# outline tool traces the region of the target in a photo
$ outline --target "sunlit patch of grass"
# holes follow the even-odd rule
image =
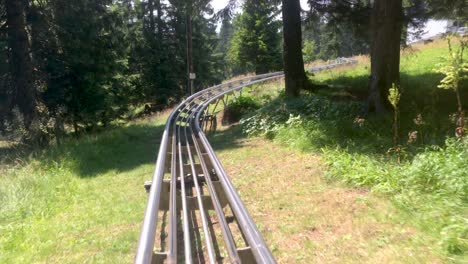
[[[400,165],[388,151],[392,146],[392,127],[391,114],[381,117],[371,115],[363,117],[369,70],[369,63],[364,57],[359,64],[350,69],[339,69],[319,73],[314,77],[316,81],[329,85],[329,89],[325,89],[315,94],[306,94],[296,99],[288,99],[282,96],[275,98],[252,116],[247,117],[241,122],[247,134],[262,135],[286,146],[307,152],[320,153],[323,160],[327,165],[326,176],[360,188],[368,188],[377,193],[382,193],[399,209],[395,220],[410,224],[424,233],[423,238],[435,243],[427,249],[437,254],[443,251],[449,260],[462,261],[468,252],[467,233],[467,203],[466,199],[468,170],[466,163],[466,141],[446,140],[454,134],[455,125],[448,116],[457,110],[455,94],[436,88],[442,76],[434,72],[434,68],[440,57],[447,53],[447,45],[440,39],[433,44],[417,46],[413,52],[404,52],[401,65],[402,88],[400,136],[403,147],[404,161]],[[417,142],[407,143],[406,134],[417,129],[419,136]],[[420,113],[424,124],[417,125],[414,120]],[[463,101],[468,98],[468,90],[462,88]],[[387,239],[383,239],[378,243],[386,243]]]
[[[439,262],[441,258],[434,239],[418,231],[410,224],[405,223],[402,215],[397,212],[391,204],[364,189],[353,189],[325,179],[323,161],[316,155],[298,151],[294,148],[282,147],[270,141],[259,138],[226,137],[230,133],[238,133],[239,127],[234,127],[213,136],[213,145],[244,202],[279,263],[352,263],[375,262],[382,259],[388,262],[411,262],[418,263]]]
[[[69,139],[59,146],[53,146],[29,158],[24,158],[21,165],[10,164],[0,178],[0,263],[69,262],[81,263],[86,262],[126,263],[132,261],[146,201],[146,194],[142,185],[145,180],[149,179],[153,169],[165,115],[155,119],[149,119],[96,134],[84,136],[79,139]]]
[[[289,128],[277,131],[276,140],[287,148],[259,138],[245,139],[239,126],[210,135],[216,150],[245,203],[277,259],[281,263],[304,263],[393,262],[436,263],[448,260],[441,253],[440,240],[447,245],[457,245],[463,241],[465,206],[454,210],[452,205],[439,209],[453,199],[435,201],[429,196],[413,196],[415,203],[428,205],[413,212],[414,207],[404,199],[395,199],[397,206],[404,210],[396,210],[391,203],[369,191],[370,186],[376,186],[382,170],[397,171],[398,165],[385,153],[390,142],[385,128],[392,126],[387,119],[380,123],[366,120],[365,127],[357,127],[353,122],[354,115],[342,115],[343,102],[336,107],[322,100],[328,94],[324,94],[307,107],[312,113],[332,111],[349,119],[342,122],[337,119],[309,122],[303,127],[293,122]],[[141,184],[151,177],[166,113],[155,119],[150,118],[125,126],[116,127],[100,133],[67,140],[60,146],[55,146],[34,155],[12,155],[0,168],[0,263],[66,262],[79,263],[87,262],[128,263],[133,258],[147,197]],[[326,83],[350,88],[352,93],[364,90],[368,71],[366,58],[362,56],[360,65],[317,74],[315,78]],[[402,68],[415,87],[420,84],[418,60],[424,58],[425,72],[429,71],[437,53],[429,54],[422,48],[418,48],[422,53],[411,59],[402,58]],[[281,80],[250,88],[244,94],[270,101],[281,95],[283,84]],[[437,165],[446,153],[436,151],[427,159]],[[342,179],[358,188],[350,188],[325,178],[326,173],[335,179]],[[423,182],[427,173],[422,169],[412,180]],[[437,234],[447,221],[453,223],[444,232],[443,240]],[[442,176],[456,171],[445,165],[438,175]],[[424,78],[429,86],[437,79]],[[433,47],[444,51],[443,45],[435,43]],[[322,157],[312,154],[304,152],[322,153]],[[2,151],[11,147],[1,144]],[[426,215],[428,208],[437,209]],[[390,188],[396,181],[387,181]],[[289,108],[279,103],[276,107]],[[419,217],[426,222],[422,226]]]

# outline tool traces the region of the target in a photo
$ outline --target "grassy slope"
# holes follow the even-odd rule
[[[0,197],[2,206],[0,216],[0,263],[81,263],[85,262],[110,263],[130,263],[133,257],[146,200],[146,195],[141,184],[151,176],[158,141],[161,135],[163,117],[115,129],[100,134],[66,142],[60,147],[54,147],[33,158],[24,160],[23,164],[3,171],[0,180]],[[323,167],[318,157],[285,148],[259,138],[245,139],[237,126],[212,136],[214,145],[246,204],[280,263],[340,262],[377,262],[384,260],[395,262],[438,262],[439,257],[431,248],[432,241],[410,226],[397,223],[392,206],[364,190],[348,188],[323,180]]]
[[[331,89],[319,91],[319,95],[305,96],[295,100],[275,99],[253,117],[247,119],[245,130],[251,133],[261,133],[285,145],[298,149],[322,154],[322,158],[328,166],[327,175],[339,179],[356,186],[367,186],[378,192],[389,194],[401,210],[400,221],[410,222],[437,240],[432,250],[446,252],[451,260],[462,262],[466,260],[468,247],[467,205],[466,200],[468,173],[466,142],[452,143],[445,149],[446,137],[453,135],[455,126],[449,119],[449,114],[456,112],[456,100],[453,91],[445,91],[435,87],[443,77],[433,71],[442,56],[447,55],[447,45],[441,40],[428,45],[419,45],[410,51],[404,51],[401,64],[403,93],[401,104],[401,143],[407,156],[402,165],[398,165],[393,155],[388,155],[387,150],[392,147],[391,116],[383,118],[368,116],[361,126],[354,123],[354,118],[359,116],[362,105],[359,100],[364,99],[369,68],[368,58],[362,57],[358,66],[323,72],[316,75],[314,79],[332,86]],[[406,134],[417,129],[420,134],[416,143],[406,145]],[[463,102],[468,101],[467,81],[461,84]],[[414,124],[413,120],[421,112],[425,124],[419,127]],[[434,149],[433,145],[443,147],[444,149]],[[273,127],[266,125],[275,123]]]
[[[142,183],[150,177],[154,168],[153,163],[163,127],[162,118],[138,123],[104,132],[98,135],[86,136],[78,140],[70,140],[59,147],[54,147],[31,159],[25,158],[20,165],[3,169],[0,179],[0,263],[66,262],[79,263],[87,262],[128,263],[132,260],[145,205],[146,197]]]
[[[456,98],[453,92],[435,88],[444,76],[434,71],[440,62],[442,57],[448,54],[447,43],[440,39],[426,45],[420,44],[402,51],[401,63],[400,67],[401,71],[401,87],[403,90],[400,106],[401,105],[402,117],[414,118],[417,113],[429,112],[430,107],[434,108],[442,114],[446,114],[456,112]],[[339,95],[347,92],[353,94],[356,98],[361,99],[366,96],[367,90],[367,84],[370,68],[369,58],[364,56],[358,57],[359,63],[357,66],[343,67],[341,69],[321,72],[314,79],[334,86],[335,92]],[[464,101],[468,100],[468,90],[463,88],[468,86],[468,81],[464,81],[461,86],[462,97]],[[329,95],[330,91],[321,91],[324,95]],[[438,121],[441,121],[441,116],[437,116]]]
[[[261,138],[240,138],[239,127],[234,127],[213,136],[213,144],[228,173],[232,178],[242,198],[276,257],[280,263],[437,263],[441,261],[437,251],[431,246],[436,242],[409,225],[400,224],[401,218],[391,205],[364,189],[347,188],[335,182],[326,181],[323,177],[324,171],[323,163],[317,155],[286,148]]]
[[[164,118],[158,117],[76,140],[72,139],[58,147],[53,147],[33,157],[16,156],[0,169],[0,263],[63,262],[80,263],[87,262],[110,263],[127,263],[132,261],[146,201],[146,194],[143,190],[143,182],[151,178]],[[400,224],[401,216],[385,201],[364,190],[348,188],[323,180],[322,161],[315,155],[301,153],[258,138],[243,139],[237,127],[215,135],[213,139],[222,161],[237,186],[242,197],[280,262],[284,263],[336,262],[418,262],[440,262],[434,240],[407,224]],[[282,84],[271,84],[278,89]]]

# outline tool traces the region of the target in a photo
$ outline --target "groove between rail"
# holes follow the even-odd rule
[[[198,92],[187,98],[175,108],[167,119],[159,150],[153,177],[149,190],[149,195],[134,263],[140,264],[147,263],[175,263],[179,261],[187,263],[194,263],[190,231],[189,214],[194,211],[189,208],[196,207],[201,221],[207,258],[208,263],[217,263],[213,239],[215,235],[209,225],[208,209],[214,209],[230,263],[254,262],[259,263],[277,263],[234,187],[205,135],[200,123],[205,119],[210,104],[218,104],[221,99],[231,94],[238,95],[244,87],[263,82],[283,77],[283,72],[274,72],[235,80],[217,85]],[[158,212],[169,209],[168,248],[165,252],[155,252],[154,248],[157,229]],[[247,248],[236,245],[235,240],[226,219],[226,215],[223,209],[226,205],[231,209]],[[313,72],[331,68],[346,64],[355,64],[356,60],[340,59],[335,62],[325,65],[312,67],[308,70]],[[162,200],[169,203],[168,208],[160,208]],[[164,179],[165,172],[170,172],[170,180]],[[178,251],[177,246],[183,247],[183,254]],[[203,185],[208,191],[208,195],[204,194]],[[190,196],[193,188],[195,196]],[[183,236],[178,235],[181,229]],[[182,236],[183,243],[179,241]]]

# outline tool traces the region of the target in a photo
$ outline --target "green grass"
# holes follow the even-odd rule
[[[391,118],[381,119],[370,117],[361,128],[352,122],[362,106],[358,100],[365,88],[367,71],[365,62],[356,67],[318,74],[315,78],[334,87],[329,91],[320,91],[321,96],[312,95],[296,100],[284,100],[281,96],[282,82],[275,82],[253,87],[246,95],[255,95],[259,102],[268,104],[252,120],[251,132],[259,131],[288,148],[260,138],[245,138],[238,126],[210,135],[216,150],[245,203],[278,260],[284,263],[335,263],[388,262],[414,263],[441,262],[450,259],[462,260],[466,237],[466,197],[460,195],[466,192],[466,170],[464,145],[443,145],[454,126],[448,120],[436,123],[425,116],[432,114],[441,120],[454,110],[450,103],[454,95],[434,90],[438,97],[415,95],[430,94],[425,89],[431,89],[440,76],[432,73],[424,60],[435,64],[437,56],[445,51],[445,46],[437,44],[414,55],[418,62],[403,58],[403,79],[412,84],[414,95],[404,99],[417,104],[404,110],[403,134],[413,127],[411,120],[419,110],[424,111],[426,143],[440,144],[444,150],[434,150],[419,144],[407,148],[408,157],[403,165],[397,165],[394,158],[385,153],[391,145]],[[62,144],[32,153],[11,151],[11,146],[0,146],[1,161],[0,170],[0,263],[130,263],[133,258],[147,198],[142,182],[151,178],[165,119],[165,115],[69,140]],[[427,105],[434,97],[442,108],[435,113]],[[351,188],[327,179],[339,179],[360,188]],[[368,192],[368,188],[383,193],[384,197]],[[397,208],[385,200],[390,196]],[[428,170],[433,176],[427,185]],[[266,118],[271,118],[270,122],[260,122]],[[452,252],[445,258],[442,252]]]
[[[210,140],[213,144],[218,155],[231,178],[274,255],[279,263],[438,263],[443,260],[437,248],[436,240],[417,230],[414,226],[402,220],[402,215],[387,201],[361,188],[350,188],[334,181],[330,181],[324,178],[324,167],[321,159],[318,155],[283,147],[273,142],[257,137],[245,138],[239,133],[240,127],[236,126],[212,135]]]
[[[433,71],[442,56],[447,53],[447,47],[441,40],[430,45],[415,47],[419,50],[403,56],[401,65],[402,87],[404,92],[402,96],[400,141],[403,146],[404,163],[398,164],[394,155],[387,151],[392,148],[392,116],[369,116],[357,122],[356,118],[362,115],[363,103],[369,71],[368,60],[361,58],[357,67],[345,67],[340,70],[319,73],[314,77],[317,81],[330,85],[330,89],[320,91],[316,94],[304,95],[297,99],[275,98],[252,116],[243,119],[244,131],[249,134],[266,136],[284,145],[307,152],[320,153],[328,167],[326,175],[330,178],[337,179],[353,186],[364,187],[385,195],[391,199],[401,212],[401,221],[411,222],[421,230],[436,240],[438,249],[445,253],[450,260],[463,262],[467,258],[468,246],[468,166],[468,141],[446,140],[454,134],[455,125],[448,116],[456,111],[456,100],[454,92],[436,88],[442,76]],[[406,143],[408,133],[415,130],[419,132],[418,140],[411,144]],[[467,81],[461,84],[463,101],[468,101]],[[418,126],[412,120],[421,113],[425,124]]]
[[[84,136],[78,140],[70,139],[59,146],[55,146],[20,161],[20,165],[10,164],[3,166],[0,181],[0,263],[33,263],[37,262],[72,263],[94,262],[103,263],[128,263],[132,261],[147,197],[142,184],[151,177],[163,125],[163,118],[111,129],[96,135]]]

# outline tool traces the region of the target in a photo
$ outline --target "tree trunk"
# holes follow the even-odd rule
[[[163,25],[162,18],[162,13],[161,0],[154,0],[156,1],[155,3],[157,14],[157,30],[158,42],[160,42],[162,38]]]
[[[369,82],[368,111],[374,111],[378,113],[386,112],[390,108],[390,104],[388,100],[388,90],[394,83],[399,86],[400,78],[399,68],[400,62],[400,42],[402,30],[403,11],[402,4],[402,0],[375,0],[371,22],[372,37],[371,50],[371,74]]]
[[[155,34],[155,30],[156,26],[154,15],[154,4],[153,0],[148,0],[148,9],[149,21],[151,34],[153,35]]]
[[[8,45],[10,52],[9,62],[10,70],[16,90],[15,93],[15,104],[17,104],[24,118],[24,125],[28,131],[37,114],[36,109],[36,95],[33,83],[33,69],[30,54],[30,48],[26,26],[24,11],[23,1],[15,0],[6,0],[5,2],[7,18]]]
[[[300,13],[301,9],[299,0],[282,0],[283,31],[283,56],[285,79],[285,92],[287,96],[295,97],[299,96],[300,89],[308,88],[309,82],[305,74],[302,52],[302,41],[301,20]]]

